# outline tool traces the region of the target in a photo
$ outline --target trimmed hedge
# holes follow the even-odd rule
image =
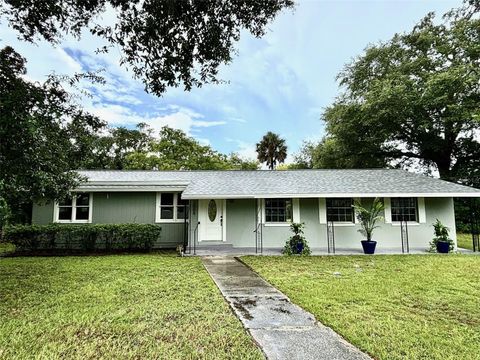
[[[9,226],[4,229],[4,236],[3,241],[13,243],[16,247],[16,251],[24,252],[35,251],[75,251],[92,252],[103,251],[107,252],[112,251],[146,251],[151,250],[156,242],[160,240],[161,232],[161,227],[153,224],[52,224],[50,225],[19,225]]]

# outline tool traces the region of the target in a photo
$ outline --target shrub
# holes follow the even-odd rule
[[[433,224],[434,230],[434,237],[430,243],[430,252],[437,252],[437,244],[440,240],[441,241],[449,243],[449,252],[453,251],[454,247],[454,243],[453,241],[449,236],[449,228],[442,224],[440,220],[436,218],[436,222]]]
[[[4,241],[14,244],[18,252],[58,250],[92,252],[99,251],[136,251],[140,250],[145,251],[151,250],[156,242],[160,239],[161,231],[161,227],[150,224],[54,224],[49,225],[16,225],[6,227],[4,233]]]
[[[308,243],[303,234],[304,223],[292,223],[289,228],[292,230],[293,234],[286,243],[282,252],[283,254],[288,255],[296,255],[294,254],[303,255],[310,255],[311,253]]]

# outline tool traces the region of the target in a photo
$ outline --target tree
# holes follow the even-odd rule
[[[266,162],[267,166],[273,171],[276,167],[277,163],[282,163],[285,161],[287,154],[287,147],[284,140],[279,135],[272,132],[267,132],[267,134],[263,136],[262,140],[258,143],[256,145],[257,158],[261,163]]]
[[[75,144],[78,149],[77,156],[72,164],[72,168],[77,169],[105,169],[120,170],[125,169],[127,162],[127,158],[131,153],[148,151],[151,142],[155,139],[153,135],[153,131],[146,123],[138,123],[134,129],[130,129],[123,127],[116,127],[110,128],[102,134],[91,134],[83,135],[81,128],[75,134]]]
[[[74,147],[70,136],[75,128],[81,128],[86,132],[95,132],[105,125],[99,119],[85,112],[74,103],[69,93],[64,90],[58,77],[49,77],[47,81],[41,84],[28,81],[23,77],[26,73],[25,60],[12,47],[6,47],[0,50],[0,177],[2,204],[2,212],[15,220],[26,220],[29,206],[31,202],[41,198],[53,200],[66,196],[71,189],[75,187],[79,178],[77,174],[71,170],[71,161]]]
[[[302,169],[315,168],[339,169],[352,168],[383,168],[389,166],[387,161],[383,156],[378,156],[376,152],[371,153],[360,151],[353,153],[348,153],[344,146],[333,136],[327,136],[317,143],[313,142],[304,142],[299,152],[294,157],[294,162],[289,167]]]
[[[132,69],[136,77],[143,79],[147,90],[158,95],[163,94],[168,87],[182,85],[187,90],[208,83],[218,83],[217,75],[219,66],[231,62],[235,44],[239,39],[243,29],[260,38],[265,32],[265,27],[283,8],[293,8],[293,0],[264,0],[260,1],[242,0],[144,0],[88,0],[37,1],[31,0],[3,0],[0,6],[0,15],[7,19],[10,25],[17,30],[21,39],[32,42],[40,38],[56,44],[63,34],[72,34],[78,38],[83,30],[87,30],[94,35],[105,39],[109,45],[98,50],[106,52],[111,48],[120,49],[121,53],[120,64]],[[116,20],[114,24],[103,25],[96,21],[110,7],[116,11]]]
[[[202,145],[195,139],[186,135],[183,131],[165,126],[161,130],[158,138],[153,139],[146,150],[134,151],[127,155],[125,159],[125,168],[129,169],[158,170],[215,170],[238,169],[257,169],[257,162],[243,160],[235,154],[231,154],[229,157],[214,150],[209,145]]]
[[[322,154],[333,154],[336,159],[344,159],[347,163],[340,166],[372,166],[398,162],[400,166],[416,163],[428,170],[438,170],[441,178],[479,185],[480,149],[478,134],[480,126],[480,55],[478,46],[480,37],[479,1],[472,1],[461,8],[443,15],[444,23],[435,24],[433,13],[428,14],[411,32],[396,35],[389,41],[368,47],[363,54],[345,67],[338,78],[345,90],[325,112],[323,116],[327,126],[328,137],[320,145]]]

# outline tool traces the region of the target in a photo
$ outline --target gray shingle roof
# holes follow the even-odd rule
[[[480,190],[465,186],[401,170],[383,169],[324,170],[255,171],[116,171],[112,170],[84,171],[78,173],[88,178],[88,182],[78,188],[85,190],[94,188],[98,189],[112,187],[118,188],[125,187],[131,191],[146,191],[147,186],[151,192],[152,187],[173,186],[177,185],[185,188],[181,197],[188,199],[203,198],[237,198],[274,197],[285,196],[310,197],[321,196],[332,197],[349,196],[353,197],[370,196],[404,196],[411,195],[431,197],[438,196],[453,196],[480,197]]]

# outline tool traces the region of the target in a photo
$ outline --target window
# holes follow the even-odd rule
[[[352,206],[353,204],[353,199],[349,198],[326,198],[327,216],[327,221],[338,222],[346,222],[353,223],[355,222],[354,211]]]
[[[91,194],[87,193],[78,193],[73,196],[60,201],[56,204],[55,219],[56,222],[91,222],[91,216],[90,218],[91,210]]]
[[[180,193],[168,193],[157,193],[157,201],[156,222],[181,222],[188,218],[188,200],[182,200]]]
[[[283,223],[288,222],[292,222],[292,199],[265,199],[265,221],[268,222]]]
[[[418,216],[418,206],[416,198],[391,198],[391,217],[393,222],[407,221],[412,222],[417,222]]]

